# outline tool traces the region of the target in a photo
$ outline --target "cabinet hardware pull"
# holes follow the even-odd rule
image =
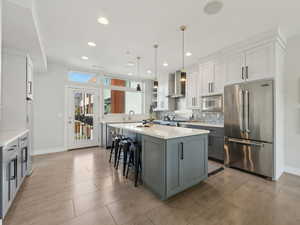
[[[26,141],[27,139],[27,137],[25,137],[20,140],[22,141]]]
[[[181,160],[185,159],[184,158],[184,153],[183,146],[183,142],[179,143],[181,144]]]
[[[10,146],[12,147],[7,150],[8,151],[12,151],[16,149],[17,147],[17,145],[13,145],[14,146]]]
[[[242,80],[244,80],[244,67],[242,67]]]
[[[248,78],[248,66],[246,66],[245,72],[246,76],[245,74],[247,80]]]

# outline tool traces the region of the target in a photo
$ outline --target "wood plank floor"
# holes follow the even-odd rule
[[[160,201],[155,196],[142,186],[135,188],[131,180],[124,179],[120,171],[116,171],[108,162],[108,152],[100,148],[94,148],[34,157],[34,172],[32,176],[27,178],[4,222],[5,225],[133,225],[300,225],[300,177],[284,174],[278,182],[273,182],[228,168],[198,185],[164,202]]]

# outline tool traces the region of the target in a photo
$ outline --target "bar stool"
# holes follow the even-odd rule
[[[120,135],[116,135],[113,139],[112,141],[112,145],[110,151],[109,163],[111,163],[112,157],[114,154],[114,167],[116,164],[117,153],[119,146],[119,144],[121,140],[122,139]]]
[[[121,157],[121,153],[123,157],[123,176],[125,176],[126,169],[128,158],[128,154],[130,146],[130,143],[129,138],[126,138],[124,136],[120,142],[118,150],[118,154],[117,158],[116,169],[118,169]]]
[[[130,167],[134,167],[135,171],[135,187],[137,187],[138,179],[139,176],[142,169],[141,154],[141,148],[137,141],[133,141],[131,140],[129,151],[129,159],[127,167],[126,176],[126,178],[128,178],[128,174],[130,169]]]

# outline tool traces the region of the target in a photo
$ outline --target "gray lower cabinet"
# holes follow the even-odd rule
[[[190,128],[195,129],[200,129],[209,130],[210,132],[208,136],[208,157],[211,159],[215,159],[215,160],[223,162],[224,160],[224,128],[218,127],[199,126],[197,125],[183,125],[182,127]]]
[[[3,148],[0,147],[1,152],[0,156],[2,157],[0,161],[2,170],[0,174],[1,178],[1,184],[0,188],[1,192],[0,213],[1,218],[4,218],[12,203],[27,173],[29,166],[29,154],[28,156],[29,151],[28,138],[28,134],[26,134],[20,138],[18,138]]]
[[[166,199],[194,185],[207,178],[207,162],[208,158],[207,153],[207,135],[197,135],[199,136],[186,137],[167,140],[164,140],[147,136],[143,136],[142,142],[143,144],[142,160],[143,166],[143,180],[146,185],[162,199]]]

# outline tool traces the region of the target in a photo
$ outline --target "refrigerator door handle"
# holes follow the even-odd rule
[[[240,119],[239,117],[240,125],[240,131],[243,132],[244,132],[244,92],[242,89],[239,93],[240,97],[239,95],[239,104],[240,108],[239,112],[240,111],[239,115]]]
[[[250,111],[249,113],[250,108],[249,105],[250,107],[249,99],[250,95],[248,90],[246,90],[245,93],[245,129],[247,133],[250,133],[249,125],[249,121]]]
[[[229,142],[236,143],[240,144],[253,146],[264,147],[264,143],[256,142],[255,141],[243,140],[232,138],[228,138],[227,141]]]

